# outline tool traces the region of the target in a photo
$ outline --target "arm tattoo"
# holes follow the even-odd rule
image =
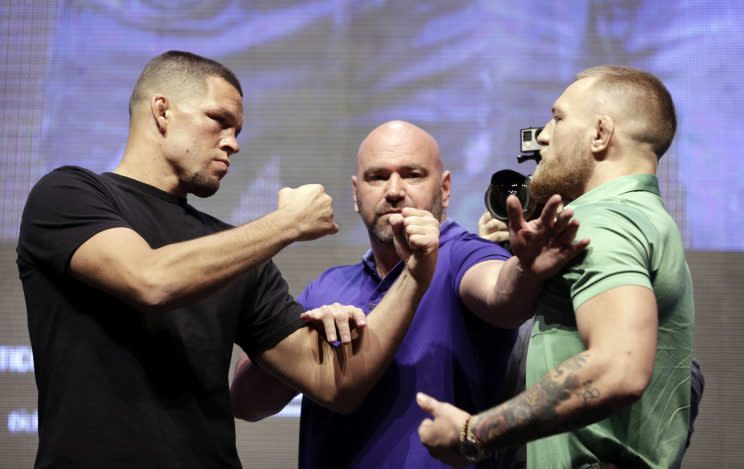
[[[536,384],[521,394],[497,407],[479,415],[474,423],[474,432],[478,440],[499,446],[518,444],[558,431],[566,431],[566,425],[558,420],[557,408],[573,396],[581,400],[580,407],[591,407],[600,396],[599,390],[593,386],[591,380],[581,382],[576,373],[584,367],[589,354],[585,352],[568,359],[552,370]],[[595,415],[594,409],[584,409]]]

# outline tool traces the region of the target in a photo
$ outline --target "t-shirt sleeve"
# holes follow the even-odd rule
[[[34,264],[58,273],[64,273],[75,250],[92,236],[106,229],[117,227],[130,227],[118,212],[114,202],[96,175],[82,168],[64,167],[53,171],[42,178],[34,187],[29,196],[22,216],[18,248],[19,263]]]
[[[310,299],[314,285],[314,282],[307,285],[300,294],[296,297],[297,302],[303,305],[303,310],[313,309],[307,304],[310,302]]]
[[[504,261],[510,258],[511,254],[503,247],[495,243],[472,234],[469,234],[453,241],[453,246],[450,252],[450,267],[455,274],[453,278],[453,288],[459,297],[460,284],[464,275],[470,268],[479,263],[491,260],[500,260]]]
[[[578,309],[583,303],[601,293],[620,286],[636,285],[652,288],[650,274],[651,244],[649,240],[649,230],[653,231],[653,226],[641,212],[618,206],[596,206],[590,205],[576,210],[576,218],[582,221],[575,239],[590,238],[591,242],[581,260],[566,270],[563,276],[570,290],[574,310]]]
[[[304,325],[299,318],[304,309],[289,293],[288,287],[279,270],[272,261],[268,261],[256,269],[256,277],[252,287],[246,293],[248,297],[240,320],[237,343],[252,357],[275,346],[279,342]]]

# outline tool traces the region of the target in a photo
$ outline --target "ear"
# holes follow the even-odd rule
[[[447,170],[442,173],[441,178],[442,200],[443,207],[446,208],[448,207],[451,193],[451,174],[449,170]]]
[[[360,213],[357,197],[357,178],[353,174],[352,179],[353,198],[354,200],[354,209],[356,213]]]
[[[599,153],[603,152],[608,148],[614,133],[614,123],[611,117],[607,115],[598,115],[595,122],[595,130],[591,144],[591,151],[594,153]]]
[[[167,124],[169,104],[168,99],[162,95],[154,95],[150,101],[150,107],[151,113],[161,135],[165,136],[167,132]]]

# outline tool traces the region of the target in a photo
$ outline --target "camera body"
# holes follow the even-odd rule
[[[528,220],[535,213],[539,214],[541,209],[531,196],[529,189],[530,177],[513,170],[506,169],[497,172],[492,175],[489,186],[485,194],[485,205],[490,214],[496,219],[507,221],[506,199],[511,195],[517,196],[523,209],[523,217]],[[543,127],[528,127],[520,130],[520,152],[517,158],[518,163],[522,163],[528,160],[534,160],[539,163],[540,159],[540,146],[537,139]]]
[[[521,137],[520,142],[520,152],[525,153],[537,151],[539,152],[540,146],[537,140],[540,133],[543,129],[542,127],[529,127],[531,128],[521,129],[520,132]]]
[[[529,160],[535,160],[536,162],[540,162],[540,145],[537,141],[538,136],[543,129],[543,127],[528,127],[530,128],[520,129],[520,152],[516,159],[520,163]]]

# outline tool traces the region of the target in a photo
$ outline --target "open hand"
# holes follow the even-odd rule
[[[366,316],[362,310],[353,306],[342,305],[338,303],[334,303],[304,312],[300,315],[300,319],[306,324],[312,325],[324,331],[326,339],[332,346],[337,347],[342,343],[347,344],[351,342],[352,338],[351,332],[355,329],[359,329],[366,326]]]
[[[509,218],[509,238],[511,249],[519,261],[522,268],[543,279],[552,277],[567,263],[586,248],[591,240],[583,239],[573,243],[579,226],[579,221],[572,218],[573,212],[569,207],[558,213],[562,201],[560,195],[553,195],[545,205],[539,218],[526,222],[523,217],[521,204],[516,196],[509,196],[507,200],[507,210]]]

